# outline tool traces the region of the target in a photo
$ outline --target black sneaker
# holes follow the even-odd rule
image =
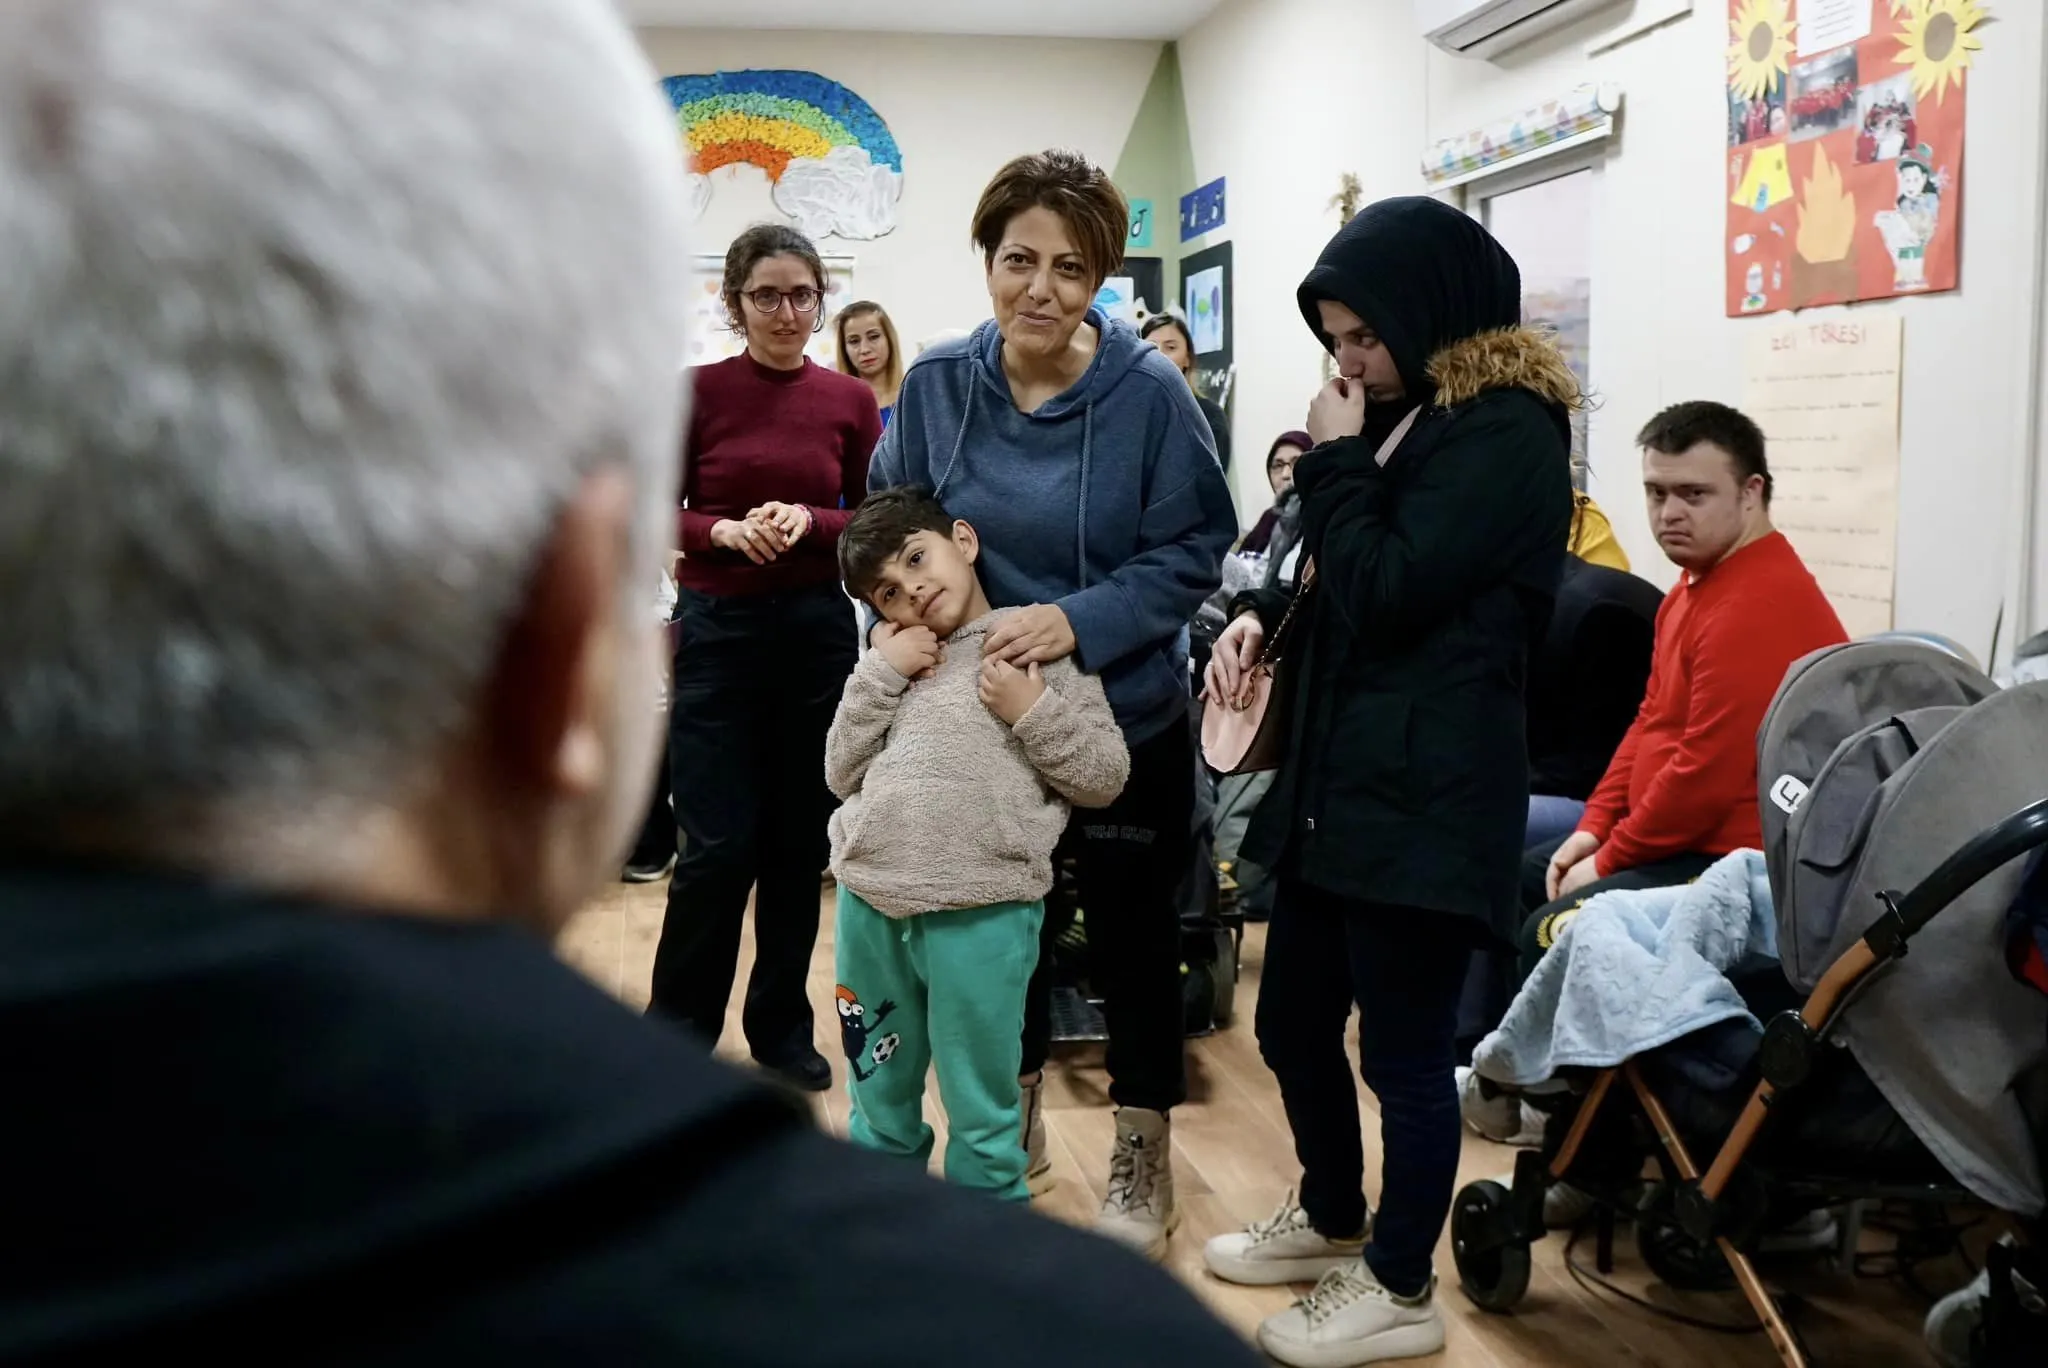
[[[793,1087],[810,1092],[824,1092],[832,1087],[832,1072],[829,1062],[813,1048],[806,1048],[788,1057],[774,1061],[757,1060],[766,1071]]]

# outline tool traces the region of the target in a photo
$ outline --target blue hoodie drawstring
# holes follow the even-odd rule
[[[1088,588],[1087,537],[1087,504],[1091,470],[1093,400],[1084,406],[1084,433],[1081,451],[1077,522],[1077,589]]]
[[[962,452],[974,411],[978,386],[969,383],[966,404],[953,448],[933,492],[934,499],[940,499]]]
[[[1087,539],[1087,504],[1092,462],[1092,423],[1094,402],[1091,398],[1084,406],[1083,444],[1081,449],[1079,492],[1077,504],[1077,587],[1083,589],[1088,586]],[[970,382],[967,388],[966,402],[954,445],[935,485],[933,497],[940,500],[960,457],[975,409],[978,386]]]

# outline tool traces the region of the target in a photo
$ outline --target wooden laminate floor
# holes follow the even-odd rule
[[[1270,1214],[1299,1174],[1276,1087],[1260,1060],[1250,1027],[1263,954],[1263,927],[1253,926],[1246,939],[1236,1021],[1230,1028],[1188,1044],[1189,1102],[1173,1115],[1173,1151],[1185,1221],[1172,1243],[1168,1265],[1227,1322],[1249,1336],[1261,1318],[1286,1307],[1298,1290],[1236,1288],[1205,1275],[1200,1258],[1204,1240]],[[1521,1368],[1525,1365],[1654,1365],[1658,1368],[1766,1368],[1781,1361],[1762,1334],[1735,1336],[1684,1327],[1579,1284],[1567,1269],[1562,1236],[1539,1244],[1529,1294],[1515,1315],[1480,1312],[1459,1292],[1447,1235],[1437,1257],[1448,1347],[1434,1362],[1459,1368]],[[1766,1269],[1767,1282],[1798,1297],[1797,1324],[1820,1365],[1913,1365],[1931,1363],[1919,1335],[1927,1304],[1896,1281],[1854,1278],[1810,1260]],[[1048,1072],[1047,1123],[1058,1186],[1035,1205],[1049,1216],[1086,1224],[1104,1195],[1113,1119],[1100,1047],[1062,1047]],[[562,940],[563,957],[631,1006],[644,1006],[667,885],[614,886],[575,920]],[[1746,1320],[1746,1306],[1737,1295],[1674,1294],[1647,1277],[1625,1229],[1617,1240],[1616,1282],[1657,1304],[1700,1318]],[[842,1066],[832,1007],[832,916],[828,899],[810,979],[822,1053]],[[1513,1168],[1514,1151],[1466,1136],[1460,1182],[1502,1175]],[[1377,1191],[1378,1121],[1374,1101],[1360,1086],[1370,1193]],[[845,1133],[846,1097],[837,1089],[815,1099],[821,1122],[835,1134]],[[1922,1266],[1922,1280],[1939,1292],[1968,1280],[1959,1261]],[[723,1051],[740,1059],[737,992]],[[1575,1258],[1590,1268],[1593,1242],[1587,1238]],[[943,1119],[933,1098],[932,1110],[943,1152]],[[739,976],[743,984],[751,952],[749,934]]]

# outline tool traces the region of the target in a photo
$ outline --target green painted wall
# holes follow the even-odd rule
[[[1179,231],[1179,197],[1193,187],[1194,165],[1176,44],[1167,43],[1163,48],[1121,154],[1111,174],[1128,198],[1150,200],[1154,207],[1153,239],[1150,248],[1132,248],[1131,255],[1161,259],[1166,291],[1178,291]],[[1146,300],[1149,308],[1158,310],[1166,301]]]

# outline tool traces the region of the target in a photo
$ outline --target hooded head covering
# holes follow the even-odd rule
[[[1430,358],[1447,345],[1488,331],[1517,326],[1521,320],[1520,273],[1510,254],[1473,218],[1441,201],[1419,196],[1384,199],[1366,207],[1334,236],[1299,289],[1297,298],[1305,320],[1327,351],[1333,346],[1322,325],[1316,303],[1327,298],[1351,308],[1374,332],[1391,354],[1412,403],[1425,400],[1433,390],[1426,373]]]
[[[1293,445],[1303,452],[1311,450],[1316,444],[1306,431],[1291,430],[1278,435],[1269,448],[1265,468],[1269,476],[1272,469],[1273,459],[1282,445]]]

